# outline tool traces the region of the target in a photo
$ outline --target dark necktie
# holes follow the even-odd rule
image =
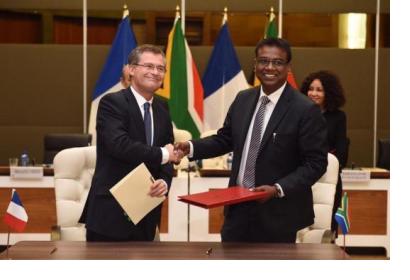
[[[261,140],[264,117],[266,106],[270,101],[267,96],[262,96],[260,99],[260,106],[256,114],[253,126],[246,162],[244,173],[243,181],[243,185],[248,188],[252,188],[255,187],[255,173],[256,161],[258,154]]]
[[[144,103],[144,122],[146,138],[146,143],[149,145],[151,145],[152,133],[152,126],[150,110],[150,104],[151,103],[148,102]]]

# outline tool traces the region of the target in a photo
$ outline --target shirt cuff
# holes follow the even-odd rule
[[[281,186],[279,186],[281,185],[277,183],[273,184],[276,186],[279,192],[278,191],[278,196],[279,198],[283,198],[285,195]]]
[[[169,153],[167,149],[163,147],[161,147],[162,155],[162,159],[161,163],[162,165],[168,163],[169,159]]]
[[[194,149],[193,145],[191,141],[188,141],[188,142],[190,146],[190,153],[188,155],[189,158],[192,158],[194,154]]]

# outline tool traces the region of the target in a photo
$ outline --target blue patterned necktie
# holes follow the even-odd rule
[[[152,133],[152,124],[150,110],[150,104],[151,103],[148,102],[144,103],[144,122],[146,138],[146,143],[149,145],[151,145]]]
[[[243,185],[248,188],[252,188],[255,187],[255,174],[256,160],[258,155],[262,134],[262,130],[266,106],[270,101],[267,96],[262,96],[260,99],[260,106],[256,114],[253,126],[252,134],[251,135],[251,139],[247,156],[244,174],[243,181]]]

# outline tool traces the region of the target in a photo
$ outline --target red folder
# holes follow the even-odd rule
[[[265,198],[269,194],[264,191],[260,192],[256,192],[239,186],[222,189],[218,189],[206,192],[198,193],[190,195],[180,196],[178,197],[180,201],[198,206],[207,209],[225,205],[235,204],[237,203]]]

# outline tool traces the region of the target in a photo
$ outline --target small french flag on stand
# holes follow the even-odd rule
[[[24,229],[28,221],[28,216],[23,206],[16,190],[14,188],[12,192],[12,197],[9,205],[7,209],[6,213],[4,217],[4,222],[12,229],[18,232],[22,232]]]

